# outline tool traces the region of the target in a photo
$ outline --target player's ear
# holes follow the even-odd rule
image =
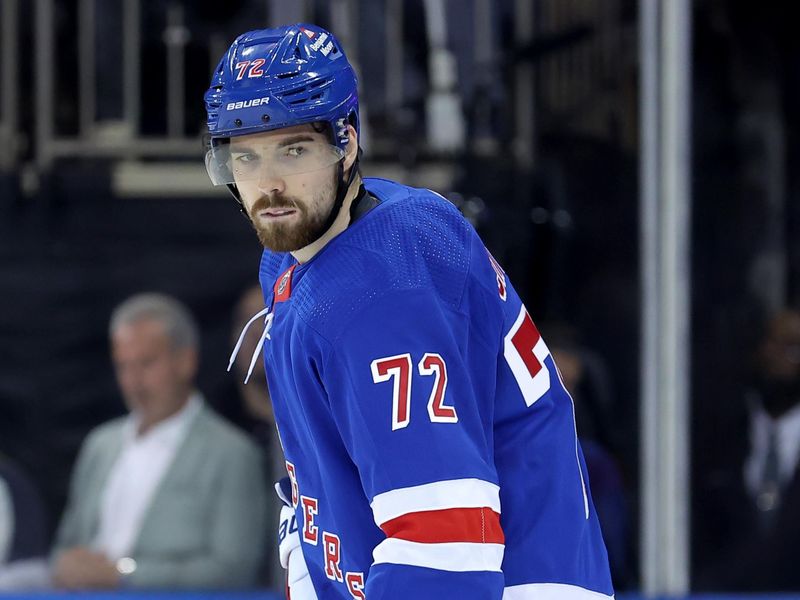
[[[355,162],[358,155],[358,135],[355,129],[352,125],[348,125],[347,128],[349,142],[345,148],[345,156],[343,166],[345,172],[349,171],[349,170]]]

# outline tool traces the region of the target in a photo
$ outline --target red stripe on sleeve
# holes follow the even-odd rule
[[[504,536],[500,522],[500,515],[489,508],[458,508],[454,509],[413,512],[382,523],[381,528],[388,537],[423,543],[470,542],[504,544]]]

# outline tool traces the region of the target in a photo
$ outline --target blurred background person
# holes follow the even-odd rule
[[[563,382],[574,402],[576,426],[588,470],[592,497],[596,508],[609,558],[609,564],[615,589],[626,589],[633,585],[635,572],[631,534],[631,513],[625,477],[617,457],[620,447],[616,442],[622,433],[614,419],[613,391],[607,369],[601,357],[583,344],[579,330],[558,320],[543,323],[541,330],[556,363]]]
[[[49,576],[47,562],[48,547],[47,540],[47,521],[44,506],[38,491],[26,473],[10,459],[0,454],[0,592],[43,589],[49,587]]]
[[[199,334],[189,311],[171,297],[145,293],[131,298],[115,309],[109,326],[112,359],[120,389],[130,414],[96,427],[85,441],[73,473],[69,502],[59,529],[53,557],[53,580],[57,587],[71,589],[114,588],[122,585],[141,588],[240,588],[254,585],[264,546],[264,533],[267,529],[265,488],[258,449],[242,434],[213,413],[193,386],[198,366]]]
[[[577,427],[581,439],[592,440],[616,454],[620,446],[620,438],[624,435],[614,417],[615,404],[613,388],[609,372],[604,360],[598,353],[587,347],[578,328],[562,321],[549,321],[542,324],[542,330],[548,334],[548,344],[558,364],[561,376],[575,403]]]
[[[706,424],[705,448],[717,448],[710,462],[699,459],[695,524],[696,534],[701,541],[697,556],[698,584],[699,589],[722,589],[734,591],[783,591],[800,589],[800,572],[797,568],[796,549],[800,542],[800,474],[797,469],[800,456],[800,310],[789,308],[779,311],[766,321],[762,338],[756,347],[750,386],[736,397],[732,397],[724,409],[728,414]]]

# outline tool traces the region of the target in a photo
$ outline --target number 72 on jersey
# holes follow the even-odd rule
[[[550,352],[523,304],[514,324],[504,338],[504,357],[516,380],[527,406],[531,406],[550,389],[550,374],[543,362]],[[376,359],[371,362],[372,379],[375,384],[393,381],[392,420],[392,431],[409,426],[411,413],[411,395],[413,368],[413,362],[410,352]],[[448,379],[445,359],[439,353],[425,353],[416,366],[420,376],[434,378],[427,406],[429,420],[434,423],[458,423],[458,417],[456,407],[445,402]]]

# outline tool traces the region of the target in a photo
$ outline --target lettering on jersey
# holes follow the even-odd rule
[[[498,292],[502,301],[507,301],[507,294],[506,277],[505,272],[489,251],[486,249],[487,254],[491,265],[496,275],[496,280],[498,288]]]
[[[366,596],[364,590],[365,585],[363,572],[347,572],[345,575],[345,582],[352,598],[356,600],[366,600]]]
[[[454,423],[459,422],[455,408],[451,406],[445,406],[444,401],[447,384],[447,371],[445,362],[441,355],[434,353],[426,353],[418,364],[418,368],[421,375],[426,376],[435,375],[434,385],[428,403],[428,412],[431,422],[450,423]]]
[[[323,541],[325,553],[325,571],[328,578],[335,581],[343,582],[344,578],[340,567],[341,553],[341,546],[339,536],[328,532],[323,532]]]
[[[392,356],[373,360],[371,364],[372,375],[374,383],[381,383],[393,379],[392,426],[392,431],[409,426],[410,418],[411,383],[411,372],[412,366],[411,355],[407,353],[400,355]]]
[[[303,541],[312,545],[317,545],[318,541],[318,528],[314,523],[314,518],[318,513],[318,499],[301,495],[300,500],[302,506],[304,526],[303,527]]]
[[[291,484],[291,497],[292,507],[296,508],[298,504],[298,487],[295,468],[294,464],[288,461],[285,461],[286,468]]]
[[[264,75],[263,67],[267,60],[263,58],[259,58],[254,60],[241,61],[235,64],[235,68],[237,71],[236,81],[240,80],[245,76],[245,72],[247,72],[247,78],[256,78]],[[268,98],[266,102],[259,102],[256,106],[262,103],[266,104],[268,102]],[[232,110],[230,107],[228,110]]]
[[[513,326],[505,337],[504,344],[504,356],[518,384],[526,405],[531,406],[543,396],[550,388],[550,372],[543,364],[550,352],[523,304]]]

